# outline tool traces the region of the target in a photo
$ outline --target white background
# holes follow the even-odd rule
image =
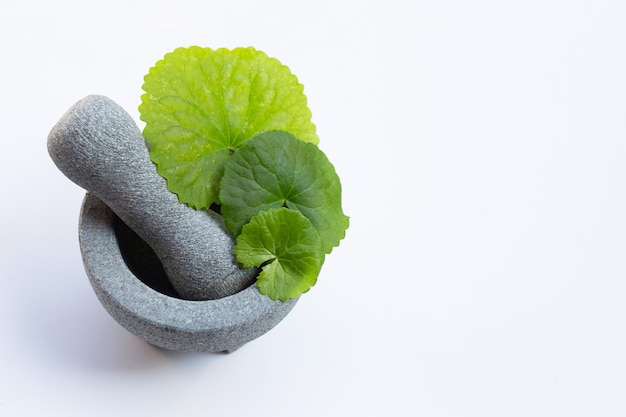
[[[4,1],[0,7],[0,332],[0,416],[604,416],[626,416],[626,3],[620,0],[434,1],[148,1],[117,0],[99,1]],[[337,169],[344,187],[344,210],[352,219],[346,239],[327,259],[317,284],[278,327],[232,354],[184,354],[159,350],[132,336],[108,316],[95,297],[83,270],[77,240],[78,211],[84,192],[64,177],[47,156],[46,141],[49,130],[74,102],[91,93],[107,95],[123,106],[137,121],[143,75],[166,51],[189,45],[216,47],[255,46],[288,65],[304,85],[323,148]]]

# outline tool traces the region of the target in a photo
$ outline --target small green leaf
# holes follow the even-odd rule
[[[218,49],[191,47],[177,49],[168,54],[151,69],[144,79],[142,101],[139,107],[140,119],[147,123],[142,133],[150,146],[150,158],[157,164],[158,172],[167,179],[169,189],[178,195],[180,201],[197,208],[208,208],[213,202],[218,203],[219,184],[224,164],[230,153],[242,146],[252,137],[261,131],[282,130],[291,132],[301,140],[317,144],[318,140],[302,86],[286,66],[254,48]]]
[[[324,253],[330,253],[343,237],[348,226],[348,217],[344,215],[341,206],[341,185],[334,168],[325,155],[317,146],[297,140],[291,133],[279,131],[260,133],[233,155],[226,163],[220,191],[221,212],[230,231],[237,236],[254,215],[264,210],[284,207],[301,212],[309,219],[320,235]]]
[[[319,235],[309,220],[299,212],[283,208],[279,208],[260,212],[251,219],[249,223],[244,226],[241,233],[236,240],[235,252],[238,262],[248,267],[262,266],[257,282],[260,292],[275,300],[285,301],[308,291],[316,282],[324,260],[324,254],[322,250]]]

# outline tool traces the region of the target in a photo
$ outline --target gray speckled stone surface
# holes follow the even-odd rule
[[[94,291],[102,304],[112,317],[133,334],[157,346],[178,351],[213,352],[232,351],[269,331],[289,313],[298,299],[292,299],[286,302],[274,301],[259,293],[255,284],[233,295],[214,300],[200,301],[183,300],[157,292],[145,284],[132,273],[125,262],[113,224],[115,214],[99,198],[88,193],[84,199],[80,215],[79,230],[80,246],[86,271]]]
[[[130,227],[151,246],[161,261],[173,286],[182,297],[189,300],[217,299],[237,293],[254,282],[258,271],[253,268],[240,268],[234,258],[232,237],[225,228],[222,217],[213,212],[204,210],[195,210],[178,202],[176,195],[168,190],[165,180],[156,172],[156,168],[149,158],[147,147],[139,129],[128,113],[113,101],[103,96],[93,95],[80,100],[63,116],[50,133],[48,139],[48,150],[54,162],[67,177],[102,200]]]
[[[231,351],[269,331],[289,313],[298,300],[293,299],[286,302],[274,301],[260,293],[254,282],[258,270],[239,268],[233,256],[233,239],[224,226],[223,219],[213,212],[198,211],[179,203],[175,195],[168,190],[164,179],[157,174],[139,130],[129,115],[110,99],[102,96],[89,96],[74,105],[53,128],[48,138],[48,150],[53,160],[65,175],[88,191],[81,209],[79,225],[79,241],[85,269],[99,301],[114,319],[133,334],[157,346],[178,351],[212,352]]]

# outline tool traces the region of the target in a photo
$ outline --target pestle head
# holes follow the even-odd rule
[[[108,97],[92,95],[81,100],[71,107],[53,128],[48,136],[48,151],[55,164],[68,178],[106,203],[120,218],[150,245],[159,258],[173,286],[182,297],[191,300],[204,300],[221,298],[239,292],[253,283],[258,273],[257,268],[241,268],[236,261],[233,253],[234,241],[224,224],[222,217],[214,212],[194,209],[179,202],[175,194],[169,191],[165,180],[158,173],[149,156],[145,141],[139,129],[128,113]]]

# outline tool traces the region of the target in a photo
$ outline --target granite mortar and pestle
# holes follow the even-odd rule
[[[219,213],[208,210],[196,210],[179,202],[177,196],[168,189],[166,181],[158,174],[140,130],[127,112],[109,98],[91,94],[71,107],[53,128],[48,137],[48,151],[55,164],[68,178],[87,191],[80,215],[79,236],[84,265],[94,291],[105,308],[120,324],[132,333],[157,346],[180,351],[232,351],[270,330],[289,313],[298,299],[281,302],[260,294],[254,282],[259,271],[255,268],[243,268],[236,262],[233,251],[234,241]],[[122,253],[116,220],[125,226],[153,251],[175,293],[159,292],[134,275],[126,261],[130,255]]]

